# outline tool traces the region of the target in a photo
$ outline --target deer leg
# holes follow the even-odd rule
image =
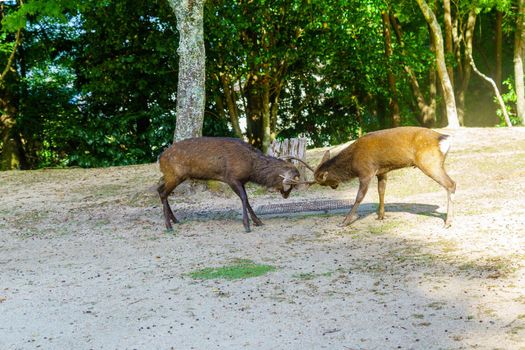
[[[246,192],[242,183],[238,182],[233,182],[235,183],[229,184],[230,186],[233,190],[240,198],[242,202],[243,212],[243,223],[246,233],[251,232],[248,218],[247,209],[249,205]]]
[[[257,217],[250,204],[248,198],[247,200],[247,208],[251,218],[255,226],[260,226],[264,225],[261,220]],[[242,199],[241,195],[238,191],[235,186],[231,185],[230,186],[235,193]],[[244,185],[242,185],[242,188],[246,194],[246,191]]]
[[[257,217],[250,204],[248,198],[247,201],[247,208],[249,212],[251,218],[255,226],[260,226],[264,225],[261,220]],[[243,186],[242,185],[243,189],[246,192],[244,185]]]
[[[387,175],[385,174],[381,174],[383,175],[377,175],[378,183],[379,202],[378,215],[378,220],[383,220],[384,218],[384,197],[386,186],[387,179]]]
[[[369,183],[370,183],[371,177],[367,177],[369,178],[359,178],[359,189],[354,203],[351,210],[347,215],[344,220],[342,224],[342,226],[347,226],[351,224],[357,220],[358,216],[356,213],[358,207],[364,198],[367,192]]]
[[[425,166],[419,167],[424,173],[446,189],[447,193],[447,214],[445,222],[445,228],[450,227],[452,223],[454,215],[454,205],[453,201],[456,188],[456,184],[448,175],[445,170],[443,165],[443,161],[439,162],[435,162],[431,163],[436,165]]]
[[[157,189],[162,203],[166,229],[169,231],[173,230],[170,220],[177,224],[178,221],[173,213],[168,201],[168,196],[173,190],[182,181],[175,181],[173,182],[164,182],[159,185]]]

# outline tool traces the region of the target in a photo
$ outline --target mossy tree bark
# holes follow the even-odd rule
[[[177,117],[176,128],[174,136],[174,142],[188,138],[202,136],[202,132],[205,106],[205,49],[203,35],[203,12],[205,0],[168,0],[175,13],[177,20],[177,28],[179,32],[179,45],[178,49],[179,59],[179,71],[177,93],[177,109],[176,113]]]
[[[21,143],[20,137],[16,132],[16,123],[17,103],[15,98],[13,98],[13,87],[17,82],[17,73],[15,67],[15,57],[18,49],[22,41],[22,29],[18,28],[14,38],[13,46],[7,58],[5,65],[0,67],[0,125],[0,170],[8,170],[21,168],[23,165],[23,149]],[[4,17],[4,13],[3,4],[0,4],[2,8],[0,8],[0,22]]]
[[[1,145],[0,166],[0,170],[9,170],[21,168],[21,157],[19,149],[19,144],[16,139],[15,130],[16,121],[14,116],[16,111],[12,105],[8,103],[5,98],[0,98],[0,139]]]

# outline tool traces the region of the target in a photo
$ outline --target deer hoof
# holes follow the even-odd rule
[[[344,220],[340,225],[340,227],[343,227],[351,225],[354,222],[358,219],[358,215],[355,215],[355,214],[351,216],[347,216]]]

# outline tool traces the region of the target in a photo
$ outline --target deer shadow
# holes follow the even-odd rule
[[[333,215],[346,214],[352,207],[352,201],[338,201],[308,201],[267,205],[260,206],[255,209],[257,215],[264,218],[283,217],[303,217],[319,215]],[[242,218],[242,213],[240,205],[238,209],[217,209],[195,210],[181,210],[176,212],[176,215],[183,220],[197,220],[201,221],[228,219],[237,219]],[[447,213],[442,213],[438,212],[439,206],[419,203],[389,203],[385,205],[385,214],[396,212],[401,212],[437,218],[445,219]],[[360,205],[357,212],[361,220],[376,213],[379,205],[375,203],[365,203]]]
[[[412,214],[425,216],[429,217],[445,219],[447,214],[436,211],[439,209],[439,205],[434,205],[418,203],[390,203],[385,205],[385,215],[388,215],[388,213],[408,213]],[[361,218],[367,217],[376,213],[378,208],[378,204],[370,203],[365,204],[360,206],[357,211]]]

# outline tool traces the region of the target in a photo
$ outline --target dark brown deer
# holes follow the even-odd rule
[[[168,196],[179,184],[188,179],[217,180],[228,184],[241,199],[243,210],[243,222],[246,232],[250,232],[250,227],[247,212],[248,211],[254,224],[259,227],[262,223],[249,204],[245,188],[246,182],[252,182],[279,191],[284,199],[288,197],[292,189],[299,183],[299,172],[294,165],[281,159],[264,155],[263,153],[244,142],[238,139],[205,137],[182,140],[175,143],[160,155],[159,164],[163,177],[157,189],[163,206],[166,229],[172,230],[171,220],[177,224],[177,220],[168,202]]]
[[[444,168],[445,158],[450,147],[448,135],[444,135],[429,129],[418,127],[399,127],[395,128],[373,132],[360,138],[331,159],[328,150],[314,173],[316,183],[335,189],[340,183],[356,177],[359,179],[359,187],[356,199],[352,208],[343,221],[342,226],[350,225],[358,218],[356,211],[366,194],[370,182],[375,175],[378,180],[379,203],[378,214],[378,219],[382,220],[384,216],[384,197],[388,172],[393,170],[412,166],[416,167],[447,190],[448,197],[447,214],[444,227],[449,227],[453,219],[453,198],[456,187],[455,182],[449,177]]]

